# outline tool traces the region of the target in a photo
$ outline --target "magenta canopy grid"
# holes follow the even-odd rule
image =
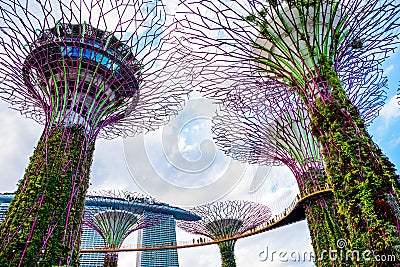
[[[201,235],[205,236],[214,240],[222,240],[217,244],[219,245],[223,267],[232,267],[236,266],[234,252],[234,247],[236,240],[222,241],[225,239],[242,234],[253,229],[269,220],[271,216],[271,210],[266,206],[258,203],[247,201],[233,200],[235,201],[230,201],[210,203],[192,208],[190,211],[200,216],[202,220],[194,221],[178,221],[177,226],[189,233]]]
[[[99,191],[97,192],[88,192],[84,217],[84,224],[98,232],[103,238],[105,242],[106,248],[120,248],[123,242],[128,235],[137,230],[154,226],[159,224],[168,217],[164,214],[145,212],[151,209],[151,205],[157,205],[157,201],[151,197],[138,193],[132,193],[121,191]],[[118,265],[118,253],[106,253],[104,257],[104,266],[115,267]]]
[[[173,49],[176,45],[175,37],[172,33],[171,18],[162,1],[93,1],[49,1],[43,2],[26,0],[22,1],[1,1],[1,44],[3,52],[0,57],[2,86],[0,96],[23,114],[43,124],[53,126],[80,125],[92,135],[107,138],[137,134],[164,124],[169,115],[174,114],[181,109],[182,98],[188,91],[186,78],[184,74],[189,72],[187,66],[189,60]]]

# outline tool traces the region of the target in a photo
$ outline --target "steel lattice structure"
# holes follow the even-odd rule
[[[224,100],[225,109],[213,118],[213,128],[214,138],[218,146],[228,155],[235,159],[245,162],[271,165],[284,164],[292,171],[299,187],[301,196],[305,197],[319,188],[325,188],[328,183],[326,174],[324,170],[324,164],[320,150],[320,146],[311,135],[309,128],[310,121],[307,112],[296,95],[280,90],[283,100],[279,103],[274,102],[272,98],[261,105],[245,103],[245,99],[237,97]],[[340,229],[335,210],[336,204],[332,194],[314,197],[307,200],[303,204],[318,265],[331,264],[332,260],[322,251],[327,251],[331,248],[336,248],[337,242],[343,235]],[[342,261],[339,259],[335,261],[335,266],[342,266]],[[259,84],[261,94],[264,89]]]
[[[101,191],[97,192],[89,192],[86,203],[85,218],[85,224],[98,232],[105,239],[106,248],[119,248],[126,237],[133,232],[139,229],[148,228],[159,224],[168,217],[165,216],[173,215],[176,219],[183,220],[197,220],[201,218],[196,215],[184,210],[161,203],[155,199],[139,193],[132,193],[121,191]],[[118,253],[106,253],[104,262],[104,266],[117,266],[118,260]]]
[[[282,90],[280,84],[264,84],[260,81],[252,84],[240,83],[231,91],[229,97],[223,100],[222,110],[213,119],[213,130],[215,143],[228,155],[237,160],[250,163],[271,165],[284,164],[292,171],[299,187],[301,196],[306,196],[317,188],[324,188],[328,182],[320,146],[310,132],[310,120],[307,110],[295,94]],[[337,247],[337,241],[344,236],[337,218],[337,205],[332,194],[322,196],[314,197],[307,200],[303,204],[314,250],[316,254],[317,266],[331,265],[332,260],[328,255],[324,255],[324,251]],[[376,99],[371,98],[370,103],[362,101],[365,97],[361,95],[348,96],[360,105],[359,110],[366,112],[366,124],[372,117],[370,111],[362,106],[376,101],[380,101],[382,96],[376,95]],[[348,266],[338,257],[335,261],[335,266]],[[272,92],[274,97],[265,98],[266,92],[268,86],[268,94]],[[251,95],[246,95],[247,91],[251,91]]]
[[[186,1],[182,3],[178,22],[186,43],[191,46],[197,59],[194,63],[199,70],[198,83],[205,95],[223,102],[230,94],[236,82],[252,83],[260,78],[266,84],[279,84],[283,90],[297,94],[308,113],[312,135],[321,145],[321,150],[324,160],[326,173],[334,188],[334,194],[338,205],[339,217],[345,235],[352,249],[362,251],[368,249],[377,254],[395,254],[400,257],[399,223],[398,202],[394,192],[399,189],[398,178],[393,165],[371,139],[354,101],[347,96],[356,88],[365,88],[367,98],[374,97],[375,91],[369,88],[380,90],[384,88],[380,78],[381,64],[399,44],[398,38],[400,2],[396,0],[374,1],[314,0],[304,1]],[[383,103],[364,101],[372,112],[370,120]],[[269,97],[280,98],[272,92],[261,97],[261,103]],[[253,94],[249,89],[245,94]]]
[[[271,215],[271,211],[267,206],[254,202],[234,200],[236,201],[215,202],[196,207],[191,209],[192,212],[200,216],[202,220],[196,221],[181,221],[176,224],[181,228],[189,233],[203,235],[215,240],[222,240],[236,235],[240,235],[256,227],[270,219]],[[220,250],[223,267],[231,267],[236,266],[234,252],[234,247],[236,240],[227,241],[218,243]]]
[[[166,123],[169,116],[175,114],[180,108],[181,97],[187,93],[188,87],[186,63],[188,58],[173,52],[174,38],[171,34],[171,20],[162,1],[123,0],[119,1],[99,0],[78,1],[72,0],[42,1],[24,0],[1,0],[0,5],[0,79],[2,83],[0,97],[26,116],[44,125],[44,131],[3,223],[0,227],[0,265],[29,266],[38,262],[46,266],[77,265],[83,208],[96,136],[108,138],[144,133]]]
[[[244,111],[226,108],[213,118],[213,137],[219,147],[228,155],[237,160],[244,162],[269,165],[283,164],[289,167],[295,175],[302,196],[307,195],[307,187],[313,186],[314,180],[314,174],[309,177],[303,175],[311,169],[323,171],[324,166],[322,158],[320,154],[320,146],[311,135],[309,129],[310,122],[307,111],[303,109],[294,95],[290,96],[288,95],[283,106],[265,103],[263,106],[266,110],[262,113],[255,113],[250,111],[250,105],[247,113],[240,113]],[[314,186],[321,185],[321,184],[315,182]],[[321,181],[323,186],[327,181]]]
[[[1,22],[2,26],[1,41],[3,52],[0,60],[3,85],[1,92],[2,99],[12,104],[14,109],[44,125],[61,126],[76,124],[82,125],[90,135],[108,138],[138,134],[165,124],[166,116],[178,112],[182,96],[187,93],[186,84],[182,76],[190,71],[184,68],[186,61],[171,52],[175,41],[170,33],[169,18],[162,1],[120,1],[116,4],[112,1],[56,1],[41,3],[34,1],[21,1],[4,0],[1,4]]]
[[[97,205],[86,209],[85,212],[85,224],[99,233],[103,238],[107,248],[119,248],[122,244],[122,243],[129,234],[139,229],[150,227],[161,223],[163,219],[162,215],[147,216],[144,212],[146,207],[135,205],[134,201],[128,200],[123,192],[117,192],[117,194],[112,194],[116,192],[89,192],[88,197],[90,199],[98,199]],[[118,253],[106,253],[104,257],[104,266],[110,267],[118,265]],[[126,205],[127,202],[132,205]],[[148,204],[145,200],[143,203]],[[134,200],[136,198],[133,193]]]
[[[282,85],[275,82],[265,82],[262,78],[248,82],[242,81],[232,84],[231,89],[227,95],[222,101],[221,112],[213,118],[213,124],[212,128],[217,145],[228,155],[235,159],[243,162],[267,165],[276,165],[283,164],[288,166],[295,175],[302,196],[307,195],[304,191],[315,176],[308,179],[302,175],[312,169],[324,171],[323,157],[320,145],[311,134],[310,119],[307,109],[296,94],[282,89]],[[356,103],[366,124],[370,123],[376,115],[369,108],[370,104],[378,106],[385,97],[385,92],[375,85],[377,80],[385,84],[386,80],[379,71],[368,80],[367,84],[352,83],[355,90],[349,92],[348,97]],[[327,181],[322,181],[323,186]],[[314,185],[321,185],[319,182]]]

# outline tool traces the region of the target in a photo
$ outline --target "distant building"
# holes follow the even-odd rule
[[[96,231],[84,225],[82,234],[81,239],[81,249],[85,249],[102,248],[104,247],[104,241],[100,234]],[[104,259],[104,253],[87,253],[81,255],[80,263],[79,267],[103,267]]]
[[[9,204],[10,203],[0,203],[0,223],[4,220],[6,211],[7,211]]]
[[[138,244],[142,244],[143,247],[148,246],[160,244],[165,245],[163,246],[176,244],[176,225],[175,220],[173,216],[169,216],[165,221],[158,225],[149,228],[143,229],[138,232]],[[169,249],[167,250],[154,250],[142,251],[137,254],[137,262],[136,267],[179,267],[178,256],[177,249]]]

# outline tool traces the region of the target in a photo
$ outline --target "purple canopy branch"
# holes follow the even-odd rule
[[[137,230],[154,226],[159,224],[167,218],[165,214],[150,213],[151,205],[155,205],[158,203],[152,198],[139,193],[132,193],[120,191],[102,191],[98,192],[91,192],[87,195],[87,199],[93,200],[96,205],[86,207],[85,212],[85,224],[89,227],[97,231],[103,238],[105,242],[106,248],[120,248],[123,242],[128,235]],[[118,253],[106,253],[104,259],[105,266],[112,267],[116,267],[118,262]]]
[[[214,240],[220,240],[242,234],[253,229],[269,220],[271,216],[271,210],[266,206],[253,202],[234,200],[236,201],[215,202],[196,207],[191,209],[192,212],[200,216],[202,220],[196,221],[181,221],[177,223],[179,227],[187,232],[194,234],[198,234],[206,236]],[[234,247],[236,240],[218,242],[220,250],[223,267],[232,267],[236,266],[234,252]]]

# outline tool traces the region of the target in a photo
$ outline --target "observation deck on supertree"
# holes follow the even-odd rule
[[[44,111],[47,123],[52,127],[78,125],[83,127],[85,132],[94,135],[106,125],[112,124],[128,116],[134,109],[139,97],[139,86],[141,82],[141,65],[128,46],[109,32],[94,28],[86,23],[82,24],[57,23],[55,27],[41,32],[36,40],[28,45],[32,50],[28,55],[23,64],[22,73],[24,84],[27,90],[36,101],[40,101]]]
[[[246,201],[235,200],[235,201],[216,202],[203,205],[192,208],[190,211],[200,216],[202,220],[194,221],[181,221],[177,222],[177,226],[189,233],[201,235],[211,238],[213,240],[220,240],[242,234],[250,230],[255,228],[270,219],[271,215],[270,209],[266,206],[258,203]],[[234,251],[236,240],[231,240],[218,243],[223,267],[232,267],[236,266]]]
[[[85,220],[85,224],[98,232],[105,239],[106,248],[119,248],[126,237],[133,232],[140,229],[147,228],[157,225],[167,218],[166,216],[172,215],[176,220],[195,221],[202,218],[191,212],[159,202],[153,198],[139,193],[132,193],[121,191],[100,191],[98,192],[89,192],[86,198]],[[118,253],[105,253],[104,266],[114,267],[118,265]]]
[[[3,222],[0,227],[0,265],[29,266],[41,260],[42,265],[76,265],[78,260],[79,240],[85,196],[89,183],[89,176],[96,136],[107,138],[139,134],[154,129],[167,122],[168,116],[173,115],[181,108],[180,104],[189,89],[186,66],[189,58],[175,53],[171,22],[162,1],[122,0],[118,1],[100,0],[75,1],[63,0],[56,1],[11,0],[0,3],[0,43],[1,49],[0,62],[1,98],[25,115],[44,125],[44,130]]]
[[[193,47],[192,55],[198,58],[192,62],[200,70],[196,83],[207,97],[218,99],[224,98],[238,79],[251,84],[255,77],[263,76],[264,81],[281,84],[282,90],[297,93],[308,113],[312,136],[320,143],[327,176],[333,187],[340,220],[351,249],[361,251],[370,250],[379,255],[393,254],[399,256],[400,230],[398,222],[400,215],[397,211],[399,204],[395,192],[400,188],[394,166],[373,141],[369,135],[354,102],[347,96],[354,83],[362,84],[381,70],[381,64],[399,44],[398,32],[399,28],[400,4],[397,0],[379,1],[329,1],[323,0],[307,1],[182,1],[179,18],[180,30],[188,46]],[[374,115],[382,104],[369,105]],[[377,80],[374,88],[385,86]]]

